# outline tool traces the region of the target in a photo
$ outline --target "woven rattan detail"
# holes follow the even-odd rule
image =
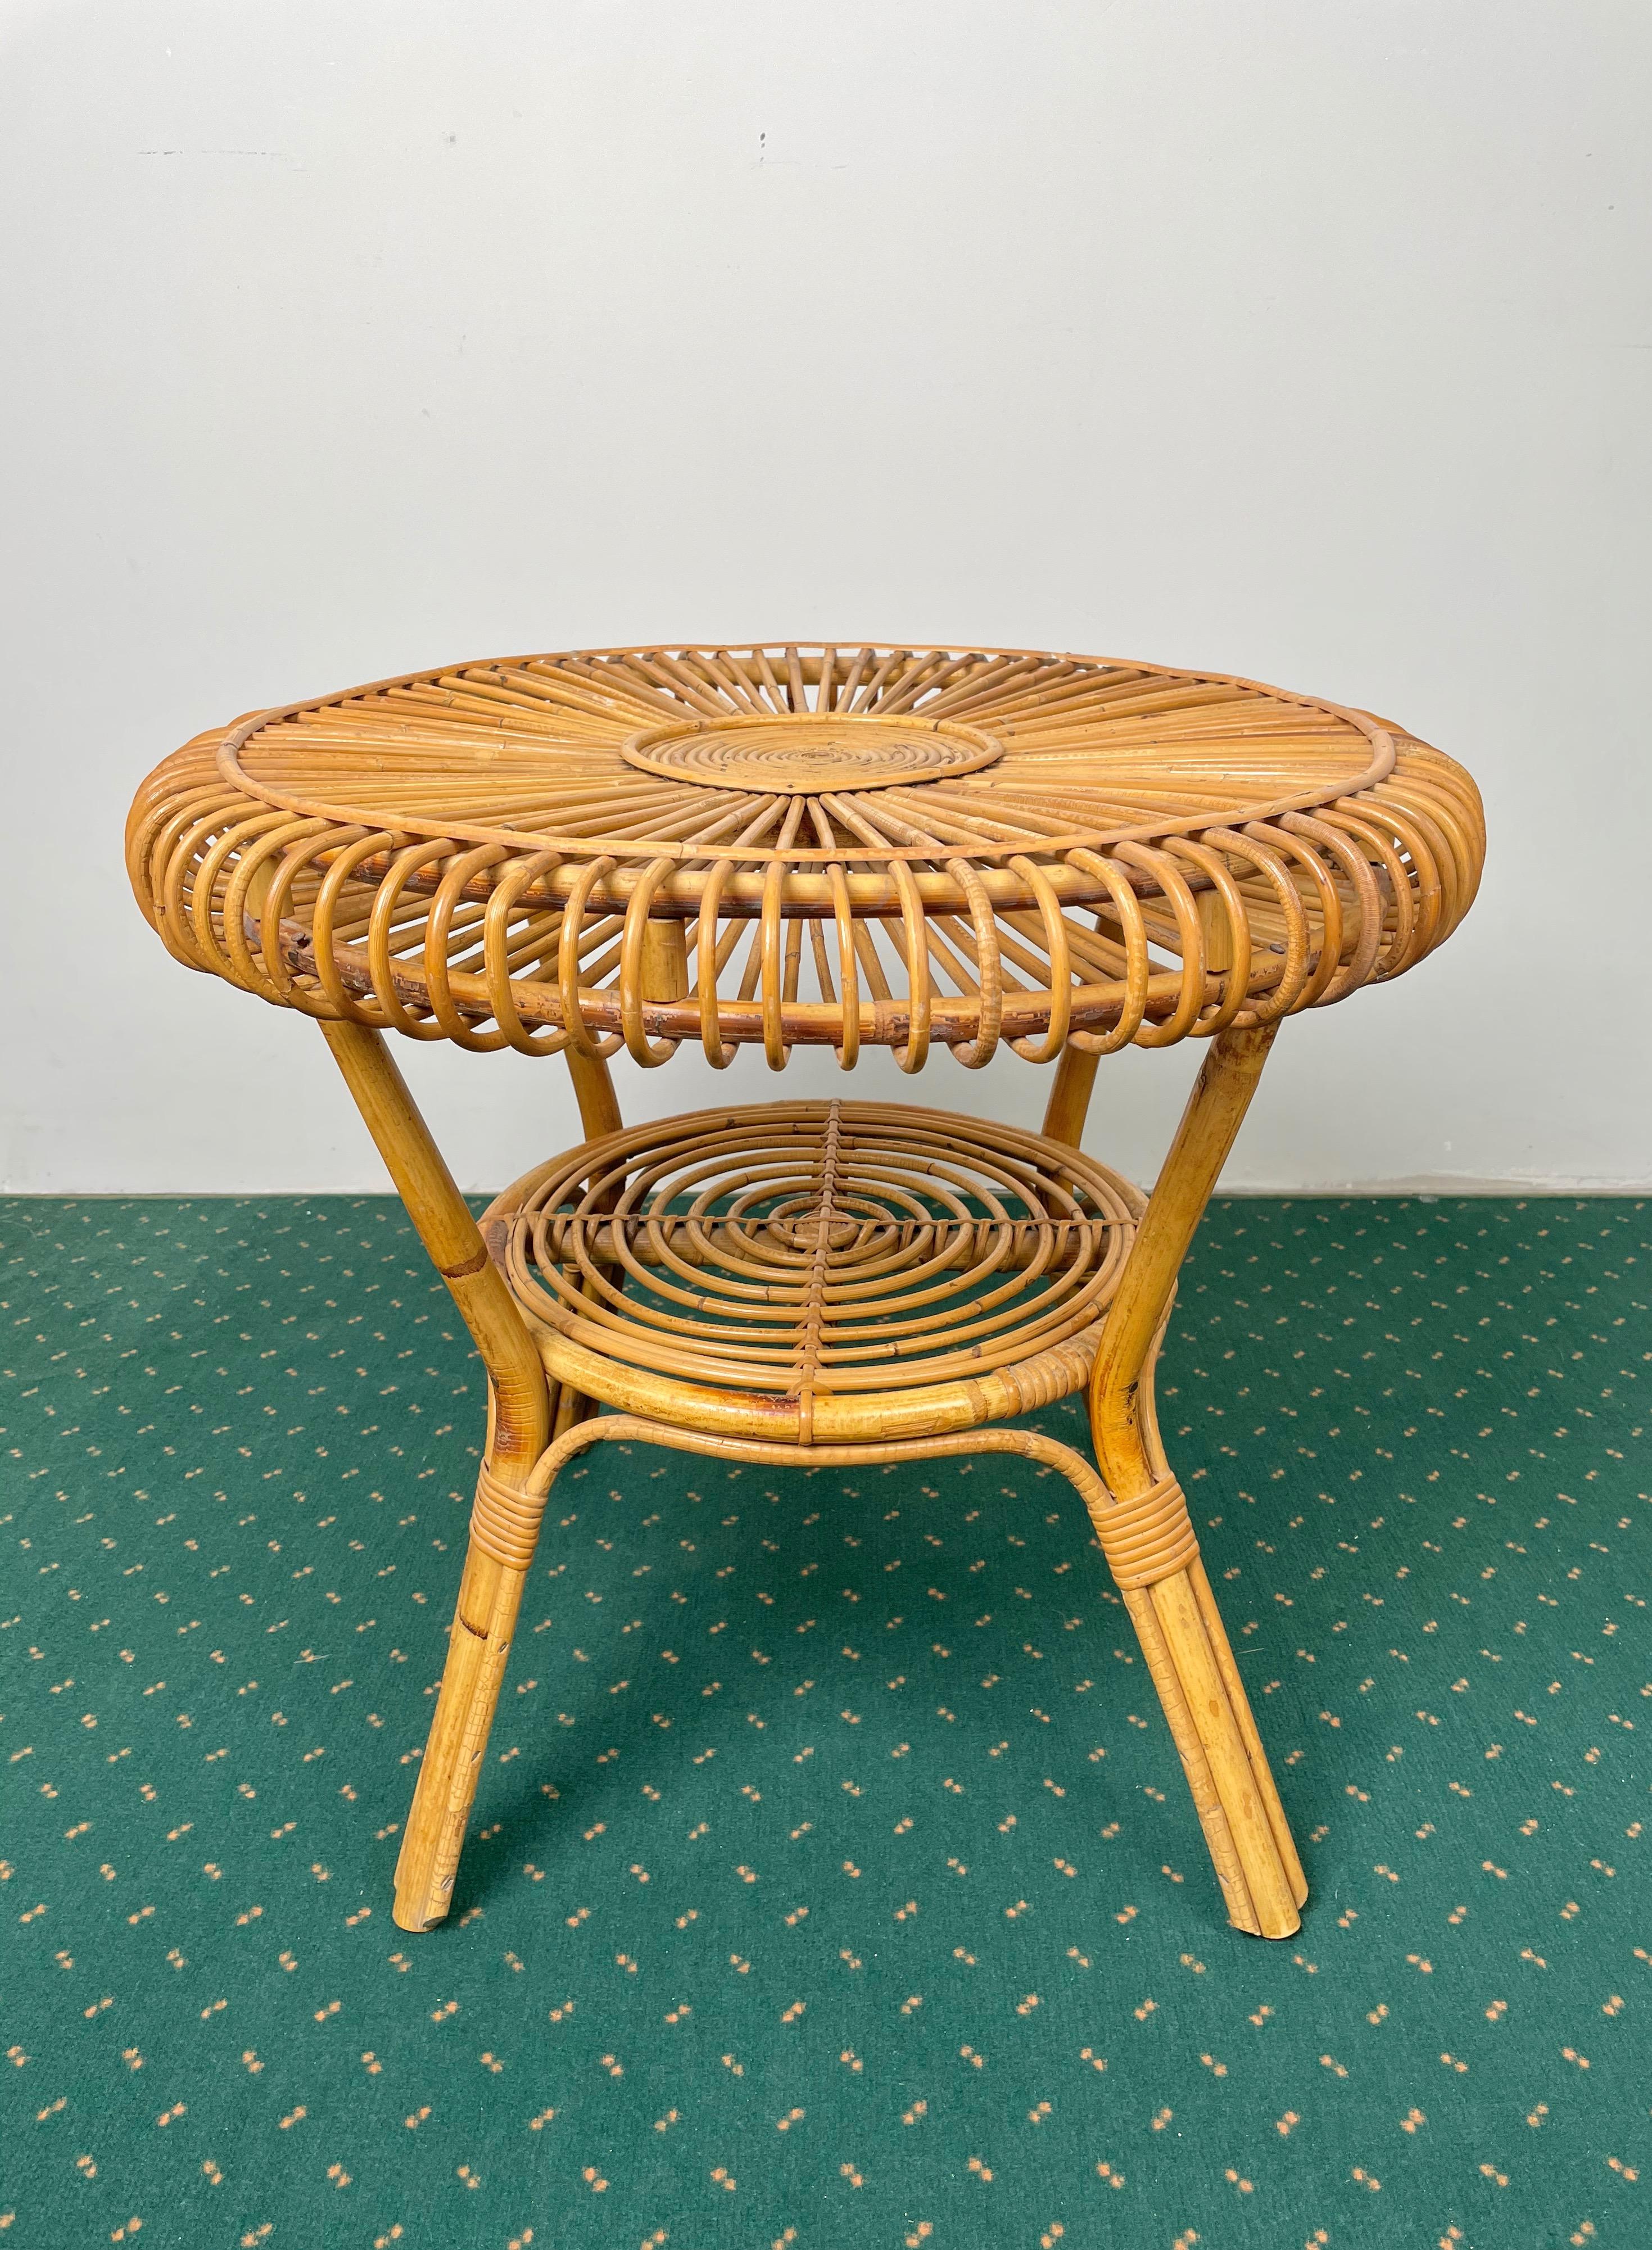
[[[681,729],[644,730],[621,746],[626,763],[645,770],[709,788],[812,796],[928,783],[974,772],[999,760],[1003,747],[988,735],[953,723],[798,714],[736,719]]]
[[[1147,1587],[1189,1566],[1198,1556],[1198,1545],[1181,1487],[1173,1475],[1166,1475],[1136,1499],[1116,1502],[1112,1508],[1092,1508],[1092,1522],[1115,1581],[1122,1591]]]
[[[1484,845],[1478,795],[1453,762],[1358,711],[1232,677],[1039,652],[797,645],[570,652],[461,666],[286,707],[201,735],[150,776],[128,823],[128,868],[142,906],[176,956],[282,1006],[480,1049],[626,1051],[649,1066],[694,1039],[718,1067],[750,1043],[778,1071],[798,1045],[832,1046],[847,1068],[864,1045],[886,1044],[914,1072],[937,1045],[978,1068],[1006,1042],[1030,1059],[1171,1043],[1330,1003],[1413,966],[1453,930],[1475,895]],[[676,972],[651,979],[648,924],[667,922]]]
[[[672,1119],[586,1143],[529,1177],[511,1222],[502,1259],[513,1294],[534,1318],[604,1358],[693,1384],[798,1404],[807,1444],[817,1399],[1002,1377],[1002,1413],[1046,1403],[1081,1386],[1093,1361],[1097,1328],[1128,1250],[1140,1198],[1125,1181],[1082,1153],[1015,1128],[895,1105],[843,1101],[767,1105]]]
[[[495,1477],[486,1461],[480,1468],[470,1526],[473,1541],[494,1559],[514,1570],[526,1570],[533,1559],[545,1505],[544,1498],[508,1487]]]

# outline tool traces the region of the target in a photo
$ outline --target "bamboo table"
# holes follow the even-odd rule
[[[1402,973],[1450,934],[1472,901],[1484,850],[1478,794],[1450,759],[1370,714],[1237,679],[1055,653],[834,645],[620,650],[522,657],[414,675],[253,714],[194,739],[149,777],[128,821],[128,868],[142,908],[177,959],[316,1019],[488,1371],[488,1430],[446,1671],[396,1874],[397,1922],[428,1929],[447,1913],[474,1788],[551,1480],[574,1452],[612,1437],[778,1464],[877,1462],[1000,1449],[1035,1456],[1074,1482],[1132,1618],[1183,1763],[1232,1922],[1267,1937],[1294,1932],[1307,1888],[1153,1411],[1153,1368],[1181,1263],[1283,1018]],[[977,1126],[948,1112],[850,1101],[752,1104],[625,1129],[606,1065],[619,1050],[651,1069],[693,1039],[719,1069],[750,1046],[778,1072],[798,1046],[829,1046],[846,1072],[874,1044],[915,1075],[937,1046],[978,1069],[1002,1046],[1054,1071],[1041,1134]],[[471,1218],[391,1057],[383,1033],[565,1058],[587,1137]],[[1192,1037],[1211,1044],[1151,1201],[1079,1148],[1100,1058]],[[1086,1386],[1096,1463],[1008,1419]]]

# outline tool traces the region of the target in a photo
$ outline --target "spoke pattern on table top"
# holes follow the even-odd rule
[[[784,848],[798,858],[920,852],[930,843],[994,852],[1064,839],[1096,845],[1121,832],[1253,816],[1287,799],[1322,800],[1380,776],[1389,758],[1382,729],[1331,707],[1235,681],[1072,658],[793,648],[550,656],[468,666],[297,708],[252,730],[224,766],[262,797],[289,808],[450,834],[507,832],[543,843],[594,840],[633,851],[658,843],[757,855]],[[989,739],[993,762],[967,779],[920,775],[902,804],[881,803],[886,785],[810,798],[806,825],[782,844],[788,800],[753,786],[718,788],[712,778],[670,779],[627,762],[624,746],[638,735],[793,723],[805,717],[833,721],[845,736],[965,728]]]

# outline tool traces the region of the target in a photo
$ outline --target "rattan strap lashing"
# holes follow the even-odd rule
[[[1173,1474],[1165,1476],[1138,1497],[1092,1511],[1092,1520],[1109,1569],[1121,1591],[1147,1587],[1187,1567],[1198,1556],[1198,1545],[1181,1487]]]
[[[544,1498],[508,1487],[494,1476],[485,1461],[480,1468],[470,1528],[473,1539],[487,1555],[512,1570],[525,1571],[533,1561],[545,1504]]]

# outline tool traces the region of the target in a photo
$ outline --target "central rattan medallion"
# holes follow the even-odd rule
[[[658,775],[715,789],[811,796],[932,782],[972,773],[999,760],[1002,744],[972,728],[940,721],[799,713],[733,718],[643,730],[625,741],[620,754],[631,765]]]

